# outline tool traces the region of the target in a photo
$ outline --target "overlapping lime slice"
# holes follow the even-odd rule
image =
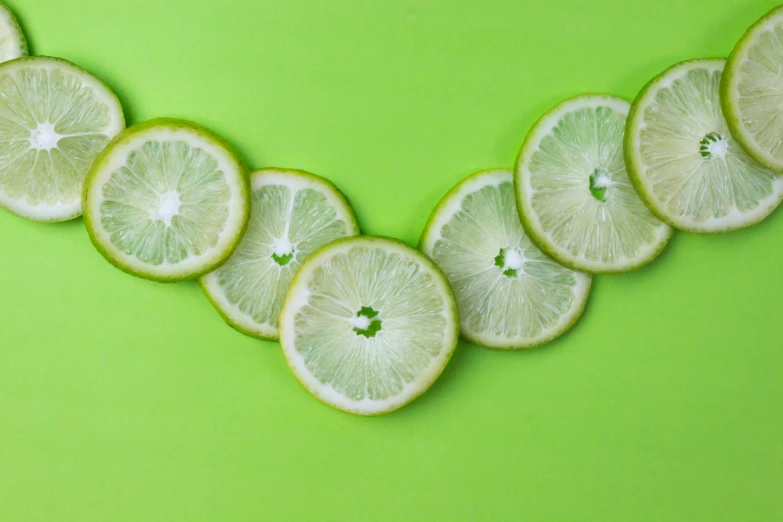
[[[251,174],[251,215],[248,229],[238,247],[226,263],[215,271],[201,278],[202,286],[210,300],[230,325],[247,334],[270,339],[278,339],[278,317],[288,285],[305,259],[318,248],[339,238],[358,234],[359,230],[353,211],[345,198],[334,185],[322,178],[302,171],[275,169],[264,169]]]
[[[0,206],[17,215],[36,221],[63,221],[77,217],[82,213],[81,198],[84,180],[96,156],[125,125],[121,106],[115,95],[99,80],[84,70],[65,60],[43,57],[18,58],[0,65]]]
[[[20,57],[27,56],[28,52],[26,40],[14,15],[6,5],[0,2],[0,62],[12,60]]]
[[[294,375],[316,398],[337,409],[362,415],[374,415],[394,410],[408,403],[428,389],[440,374],[450,358],[458,340],[459,322],[454,296],[444,275],[426,256],[396,240],[361,236],[334,241],[307,258],[289,286],[280,317],[280,339],[284,354]]]
[[[630,271],[647,264],[661,252],[671,235],[671,228],[653,215],[635,192],[628,177],[623,157],[623,135],[630,104],[622,99],[604,95],[584,95],[564,101],[542,117],[530,132],[519,155],[515,175],[515,185],[518,207],[523,225],[531,238],[546,252],[561,263],[575,270],[594,273],[614,273]]]
[[[246,227],[250,206],[247,170],[226,141],[206,129],[190,122],[172,119],[158,119],[132,126],[115,138],[96,160],[87,180],[84,195],[85,224],[95,246],[114,265],[132,274],[159,281],[176,281],[196,277],[213,270],[227,259],[238,244]]]
[[[722,112],[719,99],[719,88],[725,59],[707,59],[690,61],[675,65],[651,81],[636,98],[628,121],[625,148],[629,171],[638,191],[654,213],[675,228],[698,233],[716,233],[741,228],[759,221],[777,207],[783,197],[783,177],[757,163],[733,139]]]
[[[763,165],[778,172],[783,172],[783,5],[772,10],[750,27],[736,45],[729,58],[723,75],[721,89],[721,100],[728,125],[734,138],[753,158]]]
[[[490,170],[475,174],[464,180],[448,193],[435,209],[422,236],[420,246],[444,271],[454,290],[459,308],[462,334],[467,339],[490,348],[519,349],[539,345],[561,334],[577,321],[584,308],[591,284],[590,276],[564,267],[544,255],[529,239],[521,227],[515,204],[512,172],[505,170]]]

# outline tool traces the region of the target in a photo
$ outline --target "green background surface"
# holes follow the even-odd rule
[[[342,414],[317,403],[291,376],[277,345],[248,338],[226,326],[194,282],[167,286],[130,277],[111,267],[90,245],[81,220],[55,225],[33,224],[0,211],[0,520],[4,522],[343,520],[710,521],[783,521],[783,330],[781,326],[783,211],[750,229],[713,238],[678,233],[658,261],[634,274],[597,278],[586,314],[572,332],[546,347],[523,353],[495,353],[461,342],[446,372],[427,395],[395,414],[367,419]],[[9,0],[28,36],[33,53],[66,57],[102,77],[120,96],[130,123],[160,116],[186,117],[213,128],[236,145],[251,167],[274,166],[306,169],[330,178],[350,197],[365,232],[396,236],[414,245],[435,203],[456,181],[478,169],[511,165],[527,131],[538,116],[564,97],[595,90],[632,98],[647,80],[674,62],[692,58],[727,55],[746,27],[775,4],[766,0],[569,1],[565,0],[382,1]]]

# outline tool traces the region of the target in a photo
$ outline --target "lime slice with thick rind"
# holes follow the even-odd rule
[[[283,352],[294,375],[317,399],[339,410],[362,415],[376,415],[398,409],[426,391],[441,373],[454,351],[459,336],[459,319],[454,296],[446,278],[437,266],[421,253],[396,240],[363,236],[334,241],[306,259],[289,287],[280,317],[280,340]]]
[[[201,284],[207,296],[229,325],[248,335],[274,340],[278,338],[278,319],[287,288],[296,272],[307,257],[320,247],[337,239],[358,234],[359,228],[350,204],[337,188],[327,180],[303,171],[278,169],[264,169],[251,174],[251,213],[248,228],[237,248],[225,264],[201,278]]]
[[[96,156],[125,125],[121,105],[117,98],[100,80],[73,64],[62,59],[43,57],[26,57],[0,64],[0,206],[17,215],[35,221],[65,221],[79,216],[82,212],[81,199],[84,180]]]
[[[26,40],[15,16],[5,4],[0,3],[0,62],[4,62],[29,55],[28,52]]]
[[[247,170],[228,143],[207,129],[187,121],[172,119],[157,119],[135,125],[118,135],[97,158],[86,182],[84,196],[85,223],[93,244],[114,265],[131,274],[150,279],[170,282],[197,277],[213,270],[223,263],[237,246],[247,225],[250,206]]]
[[[723,75],[721,89],[721,101],[730,131],[739,144],[759,163],[778,172],[783,172],[783,5],[772,10],[751,26],[739,41],[730,55]]]
[[[741,228],[757,222],[774,210],[783,198],[783,177],[757,163],[734,141],[720,107],[719,88],[725,59],[704,59],[685,62],[671,67],[648,83],[635,100],[627,124],[625,151],[629,172],[638,192],[656,215],[674,228],[697,233],[717,233]]]
[[[562,334],[578,320],[587,300],[591,284],[591,277],[558,264],[540,251],[530,240],[521,226],[515,203],[512,172],[498,169],[477,173],[463,180],[444,197],[433,212],[421,238],[420,247],[445,273],[456,295],[463,336],[474,343],[496,349],[513,350],[538,346]]]
[[[653,215],[646,207],[633,188],[627,174],[622,151],[625,122],[630,105],[625,100],[607,95],[584,95],[564,101],[543,116],[528,134],[517,161],[514,181],[519,213],[526,232],[544,251],[562,264],[578,271],[601,274],[626,272],[639,268],[652,260],[663,250],[671,235],[671,228]]]

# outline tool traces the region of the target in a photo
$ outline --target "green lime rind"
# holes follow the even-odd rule
[[[275,168],[270,167],[255,171],[250,174],[250,180],[251,192],[273,182],[266,182],[269,177],[289,177],[304,188],[317,189],[327,196],[334,205],[337,212],[347,227],[348,237],[356,235],[360,233],[359,225],[352,207],[348,199],[340,189],[330,181],[320,176],[303,170]],[[227,324],[236,330],[246,335],[264,340],[279,341],[279,334],[277,324],[272,327],[266,324],[259,324],[251,317],[237,308],[235,304],[229,302],[217,278],[219,269],[199,277],[199,283],[208,300]]]
[[[106,133],[96,132],[96,134],[104,134],[111,139],[125,127],[125,120],[121,103],[117,96],[105,83],[85,69],[62,58],[43,56],[24,56],[0,64],[0,76],[6,72],[11,72],[15,69],[30,67],[50,67],[64,70],[78,77],[84,82],[89,84],[95,94],[106,104],[111,116],[111,125]],[[70,203],[62,203],[58,205],[31,205],[17,199],[13,199],[5,195],[0,187],[0,207],[14,215],[34,222],[51,223],[68,221],[77,218],[82,215],[82,202],[80,198]]]
[[[115,137],[97,157],[86,179],[83,195],[84,222],[91,242],[107,261],[119,269],[131,275],[159,282],[172,283],[197,278],[216,269],[228,259],[241,240],[248,225],[250,206],[249,175],[248,169],[232,145],[221,136],[202,126],[190,121],[173,118],[157,118],[133,125]],[[147,132],[156,130],[171,132],[184,131],[195,135],[206,143],[222,150],[230,160],[230,165],[237,176],[237,202],[241,205],[238,210],[240,218],[238,225],[222,250],[194,269],[162,274],[148,269],[139,263],[129,262],[122,257],[130,257],[118,252],[111,241],[101,241],[102,229],[97,210],[89,204],[93,199],[101,197],[99,193],[94,198],[96,178],[107,169],[115,153],[122,153],[121,148],[127,148],[136,137]],[[100,207],[100,198],[94,202]]]
[[[576,281],[575,298],[572,306],[564,316],[561,322],[533,337],[492,335],[473,331],[469,324],[465,313],[460,314],[461,321],[460,330],[463,338],[476,345],[490,349],[504,351],[512,351],[535,348],[551,341],[569,330],[581,317],[589,297],[592,279],[589,274],[574,271]],[[468,196],[476,193],[485,187],[492,185],[498,186],[505,181],[511,183],[514,175],[507,169],[497,168],[477,172],[460,181],[441,199],[433,211],[425,227],[419,242],[419,248],[438,264],[434,252],[436,244],[444,227],[451,223],[451,219],[462,207],[462,201]],[[513,206],[514,218],[518,220],[518,214]]]
[[[571,107],[605,104],[614,106],[613,110],[628,110],[629,102],[619,97],[603,94],[582,94],[562,101],[539,118],[530,130],[518,154],[514,169],[514,184],[518,211],[523,228],[532,242],[543,252],[562,265],[575,271],[599,275],[621,274],[637,270],[654,260],[665,248],[673,232],[672,228],[662,222],[659,227],[657,240],[649,245],[644,254],[619,264],[606,265],[564,254],[561,248],[548,239],[535,218],[534,213],[527,203],[526,188],[522,181],[522,172],[531,156],[536,150],[541,139],[546,135],[542,133],[547,127],[554,128],[561,114],[567,114]]]
[[[768,26],[783,24],[783,6],[779,6],[770,11],[750,26],[737,43],[729,56],[722,77],[720,88],[721,92],[720,99],[724,115],[731,133],[734,138],[747,153],[760,164],[776,172],[783,173],[783,159],[778,159],[769,154],[769,152],[759,145],[744,125],[738,98],[739,94],[738,84],[740,75],[739,68],[758,36],[767,30]],[[778,108],[776,105],[769,110],[777,112]]]
[[[442,373],[451,358],[459,340],[459,315],[455,296],[446,276],[435,263],[424,254],[397,239],[379,236],[354,236],[337,240],[322,247],[306,259],[292,280],[280,316],[280,342],[284,356],[296,380],[312,395],[320,402],[336,410],[360,416],[378,416],[397,410],[410,403],[426,392]],[[391,401],[384,407],[372,409],[365,409],[335,403],[324,396],[323,390],[319,390],[313,382],[316,378],[311,374],[300,370],[294,358],[296,351],[294,344],[293,315],[299,307],[292,302],[299,296],[294,295],[301,284],[307,285],[305,280],[318,265],[322,261],[330,256],[333,251],[355,244],[362,243],[395,249],[403,255],[408,255],[415,259],[432,274],[439,285],[447,307],[444,311],[448,313],[447,321],[450,326],[444,333],[448,338],[438,364],[428,368],[424,379],[416,382],[417,386],[409,393],[395,401]]]
[[[740,229],[758,223],[774,211],[783,199],[783,177],[775,180],[776,186],[768,199],[752,210],[742,213],[735,211],[732,216],[700,222],[687,219],[687,216],[678,216],[666,211],[658,200],[652,188],[647,182],[643,173],[645,170],[637,143],[644,124],[644,112],[654,101],[655,96],[659,89],[667,87],[677,78],[684,77],[690,70],[705,69],[711,72],[723,70],[726,61],[723,57],[687,60],[671,66],[648,82],[641,90],[632,104],[627,121],[623,148],[629,178],[638,194],[653,214],[674,229],[705,235],[718,234]],[[729,142],[729,151],[733,150]],[[733,133],[729,138],[736,138]]]
[[[20,57],[24,57],[28,55],[28,48],[25,36],[14,14],[4,3],[0,2],[0,24],[8,33],[9,38],[12,40],[7,50],[5,56],[0,55],[0,62],[12,60]]]

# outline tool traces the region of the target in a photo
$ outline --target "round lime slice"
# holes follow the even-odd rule
[[[454,296],[444,275],[426,256],[396,240],[360,236],[335,241],[319,250],[305,260],[289,287],[280,317],[280,339],[283,352],[294,375],[310,393],[323,402],[340,410],[362,415],[375,415],[398,409],[426,391],[438,377],[452,355],[458,339],[459,323]]]
[[[96,156],[125,125],[121,106],[115,95],[100,81],[89,73],[65,60],[43,57],[27,57],[0,64],[0,181],[0,206],[17,215],[35,221],[62,221],[76,218],[82,213],[81,197],[84,180]]]
[[[27,56],[28,52],[26,40],[14,15],[5,4],[0,3],[0,62],[12,60],[20,57]]]
[[[774,171],[783,172],[783,6],[774,9],[751,26],[736,45],[727,62],[721,85],[721,101],[731,133],[740,145],[758,162]]]
[[[225,141],[206,129],[190,122],[172,119],[158,119],[135,125],[118,135],[97,158],[86,182],[84,197],[85,224],[95,246],[112,264],[134,275],[160,281],[176,281],[195,277],[214,270],[228,258],[239,242],[246,227],[250,206],[247,171],[241,161]]]
[[[783,197],[783,177],[762,166],[750,157],[732,138],[720,106],[719,89],[725,59],[707,59],[689,61],[673,66],[654,79],[642,90],[633,104],[626,131],[625,151],[631,177],[639,193],[654,213],[675,228],[697,233],[716,233],[741,228],[757,222],[774,210]]]
[[[529,235],[543,250],[562,264],[575,270],[599,274],[628,272],[647,264],[663,250],[671,235],[671,228],[653,215],[646,207],[633,188],[627,174],[622,149],[625,123],[630,104],[622,99],[604,95],[584,95],[562,102],[542,117],[528,134],[517,161],[515,176],[515,187],[518,207],[524,228]]]
[[[278,338],[278,317],[288,285],[304,260],[318,248],[337,239],[358,234],[359,228],[349,203],[335,186],[323,178],[301,171],[277,169],[264,169],[251,174],[251,215],[248,228],[239,245],[227,262],[216,270],[201,278],[201,284],[207,296],[227,322],[235,328],[250,335],[273,340]]]
[[[581,315],[589,294],[592,279],[589,275],[566,268],[547,257],[532,243],[521,227],[514,199],[513,176],[510,171],[500,169],[481,172],[468,177],[451,190],[436,207],[421,238],[420,248],[444,271],[455,293],[459,310],[462,335],[470,341],[491,348],[512,350],[537,346],[557,337],[573,325]]]

